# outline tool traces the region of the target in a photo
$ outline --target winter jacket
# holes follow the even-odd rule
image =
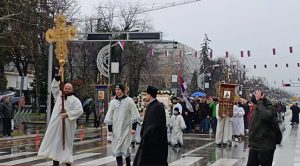
[[[9,119],[13,118],[13,108],[12,104],[8,102],[9,103],[3,102],[1,102],[0,105],[0,110],[4,118],[11,118]]]
[[[277,132],[274,126],[276,122],[274,108],[270,101],[266,99],[262,99],[257,101],[257,104],[253,114],[250,126],[249,135],[249,142],[250,148],[254,149],[255,150],[271,150],[276,148],[276,132]]]

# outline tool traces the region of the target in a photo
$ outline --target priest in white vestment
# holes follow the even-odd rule
[[[109,131],[108,135],[112,135],[112,154],[116,159],[118,166],[123,166],[123,157],[127,158],[126,159],[126,165],[130,165],[131,157],[130,147],[131,143],[132,137],[135,133],[137,122],[140,116],[136,106],[134,102],[131,98],[124,94],[124,87],[121,83],[115,86],[115,91],[116,95],[115,98],[111,101],[107,112],[104,121],[108,126]]]
[[[52,94],[55,99],[55,103],[49,124],[48,125],[45,135],[38,152],[38,156],[47,157],[53,159],[53,165],[58,165],[62,163],[65,163],[70,166],[73,161],[73,146],[74,136],[76,129],[76,120],[83,112],[83,108],[81,102],[78,98],[73,95],[73,86],[69,83],[65,84],[64,89],[65,96],[64,105],[65,113],[61,113],[62,104],[62,100],[61,96],[62,94],[60,90],[60,76],[56,76],[53,80],[51,86]],[[62,130],[62,118],[64,118],[65,124],[65,149],[63,149]]]
[[[223,114],[221,118],[219,115],[219,104],[217,104],[216,107],[216,115],[217,121],[216,136],[216,140],[215,140],[217,145],[220,146],[223,144],[231,146],[232,138],[232,118],[227,115]]]

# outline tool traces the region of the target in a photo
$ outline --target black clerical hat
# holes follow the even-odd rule
[[[147,91],[148,95],[149,94],[154,98],[156,98],[157,93],[158,89],[156,87],[152,86],[148,86]]]

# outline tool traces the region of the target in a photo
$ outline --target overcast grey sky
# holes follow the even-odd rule
[[[230,55],[236,56],[249,70],[249,75],[266,77],[270,86],[275,87],[282,87],[282,80],[287,83],[291,81],[300,83],[297,78],[300,78],[298,63],[300,63],[300,0],[202,0],[202,1],[174,7],[150,12],[147,12],[147,16],[151,19],[152,23],[156,31],[161,31],[164,35],[163,39],[175,40],[188,45],[199,50],[203,41],[204,33],[207,33],[212,42],[210,46],[214,51],[213,57],[224,56],[227,50]],[[80,5],[82,6],[81,10],[84,15],[90,15],[97,5],[102,2],[108,2],[103,0],[78,0]],[[139,0],[127,0],[127,2],[138,2],[149,8],[153,3],[181,2],[185,0],[150,0]],[[286,90],[300,94],[300,87],[286,88]],[[289,46],[293,46],[293,54],[289,53]],[[247,50],[251,50],[251,57],[247,58]],[[276,55],[272,55],[272,48],[276,48]],[[240,51],[244,51],[244,58],[240,58]],[[285,67],[286,63],[290,64],[288,68]],[[278,64],[278,68],[274,68],[275,64]],[[253,68],[254,63],[258,69]],[[267,69],[263,68],[266,63]]]

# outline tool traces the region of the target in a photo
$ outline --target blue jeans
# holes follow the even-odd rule
[[[216,133],[217,119],[216,117],[212,117],[211,120],[211,125],[214,135]]]
[[[210,123],[209,117],[208,119],[207,117],[201,120],[201,131],[205,133],[209,133]]]

